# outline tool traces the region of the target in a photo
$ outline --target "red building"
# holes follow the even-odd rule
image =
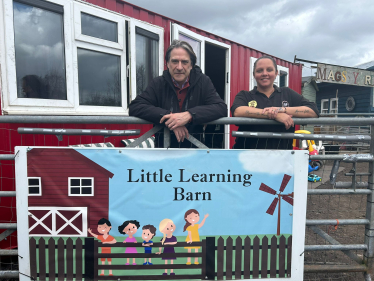
[[[237,93],[241,90],[248,90],[254,87],[252,72],[253,62],[264,53],[197,28],[119,0],[88,0],[84,2],[72,0],[2,0],[0,6],[0,63],[1,81],[0,90],[2,115],[128,115],[128,103],[147,86],[149,80],[161,74],[166,67],[163,56],[172,39],[188,40],[198,56],[198,64],[211,79],[220,95],[230,107]],[[15,146],[65,146],[75,144],[105,142],[103,137],[94,136],[65,137],[63,141],[58,141],[55,136],[33,135],[19,135],[16,131],[18,127],[50,128],[105,129],[111,130],[140,128],[142,134],[149,129],[150,125],[86,124],[26,124],[2,123],[0,130],[0,149],[2,154],[13,154]],[[275,82],[282,86],[287,86],[300,93],[302,66],[276,57],[280,75]],[[2,177],[0,191],[15,190],[13,161],[2,161],[0,166]],[[12,222],[16,220],[15,206],[15,198],[1,198],[1,222]],[[230,148],[233,144],[233,140],[230,136],[230,130],[237,127],[227,125],[216,128],[218,133],[224,133],[224,148]],[[17,243],[14,239],[0,242],[0,249]],[[116,146],[121,146],[121,137],[112,137],[108,140]]]
[[[88,227],[96,229],[98,221],[102,218],[108,218],[109,198],[109,179],[113,177],[113,174],[99,165],[73,149],[49,149],[35,148],[27,153],[29,194],[29,223],[30,235],[45,236],[86,236]]]

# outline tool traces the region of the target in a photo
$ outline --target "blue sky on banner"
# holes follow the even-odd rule
[[[259,190],[260,184],[264,183],[279,192],[284,173],[293,176],[282,194],[287,194],[293,192],[294,181],[293,166],[293,158],[288,151],[268,151],[212,150],[208,152],[204,150],[126,150],[122,150],[121,154],[117,149],[113,150],[86,150],[78,149],[78,151],[114,174],[110,181],[109,218],[113,227],[112,235],[119,236],[117,227],[127,220],[138,220],[142,226],[146,224],[152,224],[158,228],[159,222],[165,218],[169,218],[173,220],[176,226],[175,236],[183,236],[184,217],[184,213],[189,209],[197,209],[200,214],[200,223],[206,213],[210,214],[204,226],[200,231],[200,235],[236,235],[275,234],[277,225],[277,209],[272,216],[265,213],[275,196]],[[212,182],[192,182],[192,177],[195,173],[199,175],[198,180],[201,174],[223,174],[227,175],[240,174],[251,174],[250,185],[243,182],[217,182],[215,177]],[[281,234],[292,234],[292,215],[293,209],[291,205],[282,200],[281,211]],[[202,194],[199,201],[178,200],[182,198],[180,187],[184,189],[183,195],[187,198],[187,192],[191,192],[196,200],[195,192],[210,192],[211,200],[202,201]],[[141,182],[142,175],[148,172],[160,174],[160,168],[163,172],[163,182],[159,182],[159,175],[156,183],[151,175],[151,182]],[[129,182],[129,169],[133,169],[131,173],[133,181],[139,178],[138,182]],[[169,178],[170,182],[165,182],[165,174],[170,174]],[[181,182],[181,169],[183,169],[183,182]],[[139,231],[136,236],[141,236]]]

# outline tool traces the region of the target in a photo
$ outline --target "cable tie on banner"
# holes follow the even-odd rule
[[[339,223],[339,220],[337,219],[336,218],[337,224],[333,226],[334,225],[330,225],[328,231],[328,235],[330,232],[330,230],[334,231],[332,232],[337,231]],[[333,228],[335,229],[332,229]]]
[[[30,278],[32,280],[37,280],[32,276],[30,276],[20,272],[18,273],[20,274]]]
[[[23,257],[19,255],[17,256],[23,259]]]

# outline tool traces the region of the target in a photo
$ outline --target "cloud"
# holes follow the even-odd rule
[[[261,51],[292,62],[295,55],[300,58],[322,62],[348,66],[352,66],[362,62],[373,60],[374,54],[373,48],[374,42],[374,19],[372,15],[374,4],[373,0],[351,1],[346,0],[338,1],[330,1],[318,0],[314,1],[282,0],[259,1],[255,0],[217,1],[209,0],[203,1],[191,0],[188,5],[181,5],[184,13],[179,13],[175,1],[169,0],[158,1],[140,0],[126,0],[134,4],[182,22]]]
[[[255,151],[251,151],[241,152],[239,155],[239,162],[241,162],[244,170],[254,173],[255,172],[259,173],[276,174],[286,174],[293,175],[294,173],[293,160],[291,156],[290,158],[290,153],[286,153],[283,151],[269,151],[265,158],[263,154],[257,156]]]
[[[161,161],[171,159],[169,160],[188,157],[194,156],[197,152],[197,151],[192,149],[190,150],[185,150],[169,149],[167,154],[164,149],[152,149],[152,153],[149,153],[149,150],[140,149],[136,149],[131,151],[129,150],[122,150],[124,155],[139,162],[146,162]]]

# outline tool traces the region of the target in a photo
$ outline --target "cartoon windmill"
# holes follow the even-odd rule
[[[271,215],[273,215],[277,205],[278,203],[278,214],[277,231],[277,235],[280,235],[280,220],[281,206],[281,202],[280,200],[281,198],[288,203],[293,206],[293,192],[289,194],[282,194],[282,193],[287,185],[291,178],[292,177],[286,174],[284,175],[278,194],[275,190],[263,183],[261,183],[259,190],[272,194],[277,196],[273,201],[266,212],[267,213]]]

